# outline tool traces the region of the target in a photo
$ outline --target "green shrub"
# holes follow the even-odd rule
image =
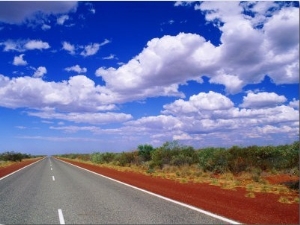
[[[115,155],[116,154],[107,152],[102,154],[102,159],[104,163],[108,163],[112,162],[115,158]]]
[[[0,159],[4,161],[22,161],[22,159],[27,157],[27,155],[23,155],[22,153],[17,153],[12,151],[10,152],[5,152],[1,154]]]
[[[180,154],[176,156],[172,156],[172,158],[170,162],[170,165],[179,166],[187,165],[191,165],[193,162],[193,161],[192,157],[186,156],[184,154],[180,153]]]
[[[141,156],[142,161],[147,161],[151,160],[151,152],[155,150],[154,149],[152,145],[148,145],[146,144],[144,145],[139,145],[138,148],[138,155]]]
[[[176,141],[170,142],[166,142],[161,146],[155,149],[150,145],[139,145],[138,150],[130,152],[114,153],[101,153],[97,152],[90,154],[69,154],[61,155],[61,157],[72,158],[76,158],[84,160],[89,160],[95,163],[111,163],[115,165],[125,166],[136,165],[144,165],[151,171],[156,167],[162,168],[166,165],[178,166],[198,164],[201,170],[217,173],[223,173],[228,171],[236,174],[245,171],[253,172],[253,179],[259,181],[261,171],[270,171],[274,173],[278,170],[290,171],[293,170],[299,174],[299,170],[293,168],[299,168],[299,140],[290,145],[268,146],[258,146],[254,145],[246,147],[233,146],[229,149],[221,148],[206,148],[195,151],[194,147],[181,145]],[[14,161],[33,156],[25,154],[10,152],[0,154],[0,160],[10,160]],[[255,171],[260,171],[260,173],[256,173]]]
[[[184,146],[180,145],[177,141],[173,141],[171,142],[165,142],[161,147],[157,148],[153,151],[151,151],[151,164],[153,167],[157,166],[161,168],[165,165],[169,165],[180,166],[187,164],[187,165],[191,165],[195,163],[198,163],[198,156],[196,152],[193,147],[189,146]]]
[[[199,163],[199,158],[197,153],[193,147],[189,146],[185,146],[181,148],[180,153],[181,154],[186,157],[190,159],[186,160],[190,162],[186,163],[190,165],[192,164]]]
[[[198,154],[199,160],[199,167],[205,171],[207,171],[219,173],[223,173],[227,171],[228,169],[228,163],[229,157],[228,151],[222,148],[205,148],[207,149],[200,150]]]
[[[115,158],[117,159],[119,163],[117,163],[121,166],[126,166],[132,164],[134,164],[136,161],[137,152],[122,152],[121,154],[117,154],[119,155]]]
[[[102,154],[98,152],[94,153],[92,153],[91,156],[91,160],[93,163],[100,164],[104,163],[102,156]]]
[[[78,159],[84,161],[90,161],[91,159],[91,155],[89,154],[81,154],[77,156]]]
[[[229,169],[229,154],[227,150],[224,149],[220,149],[216,151],[215,150],[213,164],[213,172],[218,173],[224,173],[228,171]]]

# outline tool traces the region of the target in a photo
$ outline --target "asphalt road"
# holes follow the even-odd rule
[[[53,158],[46,158],[20,171],[0,180],[0,224],[110,224],[216,224],[223,224],[227,222],[204,214],[194,210],[143,192],[76,167]]]

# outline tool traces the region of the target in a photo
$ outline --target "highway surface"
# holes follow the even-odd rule
[[[76,167],[51,157],[46,158],[23,169],[5,178],[0,180],[0,224],[106,224],[110,223],[117,224],[223,224],[229,222],[202,213],[197,211],[152,195],[87,171]]]

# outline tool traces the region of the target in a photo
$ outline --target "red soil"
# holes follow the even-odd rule
[[[41,159],[39,158],[34,158],[36,159],[31,159],[19,162],[17,162],[13,164],[6,167],[0,167],[0,178],[5,176],[13,172],[30,164],[39,160]]]
[[[246,190],[239,187],[237,190],[226,190],[216,186],[212,186],[208,184],[190,183],[185,184],[162,178],[147,176],[142,174],[131,172],[123,172],[111,169],[83,163],[66,160],[64,160],[70,163],[112,178],[155,193],[214,213],[242,223],[253,224],[299,224],[299,205],[295,203],[291,204],[285,204],[278,202],[279,196],[274,194],[266,193],[255,193],[256,198],[245,198]]]
[[[293,176],[285,174],[286,175],[278,174],[280,175],[275,175],[267,177],[265,178],[270,182],[268,183],[275,184],[279,184],[290,181],[299,181],[299,177],[295,176]]]
[[[63,160],[73,164],[95,172],[121,181],[163,196],[206,210],[242,223],[253,224],[299,224],[299,204],[284,204],[278,202],[279,195],[264,193],[255,193],[256,197],[254,198],[249,198],[245,197],[246,191],[240,187],[236,190],[226,190],[219,187],[213,186],[207,184],[189,183],[183,184],[171,180],[148,176],[142,174],[131,172],[122,172],[111,169],[83,163],[66,160]],[[34,160],[17,163],[5,168],[0,168],[0,178],[18,169],[35,161]]]

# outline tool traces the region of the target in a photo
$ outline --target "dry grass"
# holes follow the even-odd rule
[[[256,198],[255,193],[251,192],[249,192],[244,196],[250,198],[255,198],[255,196]]]
[[[299,197],[289,196],[280,196],[278,200],[278,202],[282,203],[287,204],[299,203]]]
[[[266,180],[260,177],[259,181],[253,179],[253,174],[250,172],[243,172],[238,175],[234,175],[231,173],[226,173],[217,175],[210,172],[204,172],[196,165],[188,166],[188,165],[179,167],[175,166],[165,166],[161,169],[159,168],[149,169],[148,165],[133,165],[126,167],[124,167],[112,164],[96,164],[89,162],[74,159],[77,161],[117,170],[118,171],[125,171],[139,173],[149,176],[158,177],[173,180],[180,183],[204,183],[215,186],[219,186],[220,188],[234,191],[237,188],[244,188],[248,193],[244,196],[251,198],[256,198],[255,193],[270,193],[274,194],[279,195],[279,202],[289,204],[299,202],[299,198],[295,197],[296,191],[289,188],[283,185],[271,184]]]
[[[8,166],[14,164],[14,162],[8,161],[0,161],[0,168],[3,168]]]
[[[4,168],[14,164],[21,163],[18,161],[14,162],[16,161],[0,161],[0,168]],[[33,158],[28,158],[30,159],[22,159],[22,161],[29,161],[33,160]],[[41,157],[37,158],[34,158],[36,159],[43,158]]]

